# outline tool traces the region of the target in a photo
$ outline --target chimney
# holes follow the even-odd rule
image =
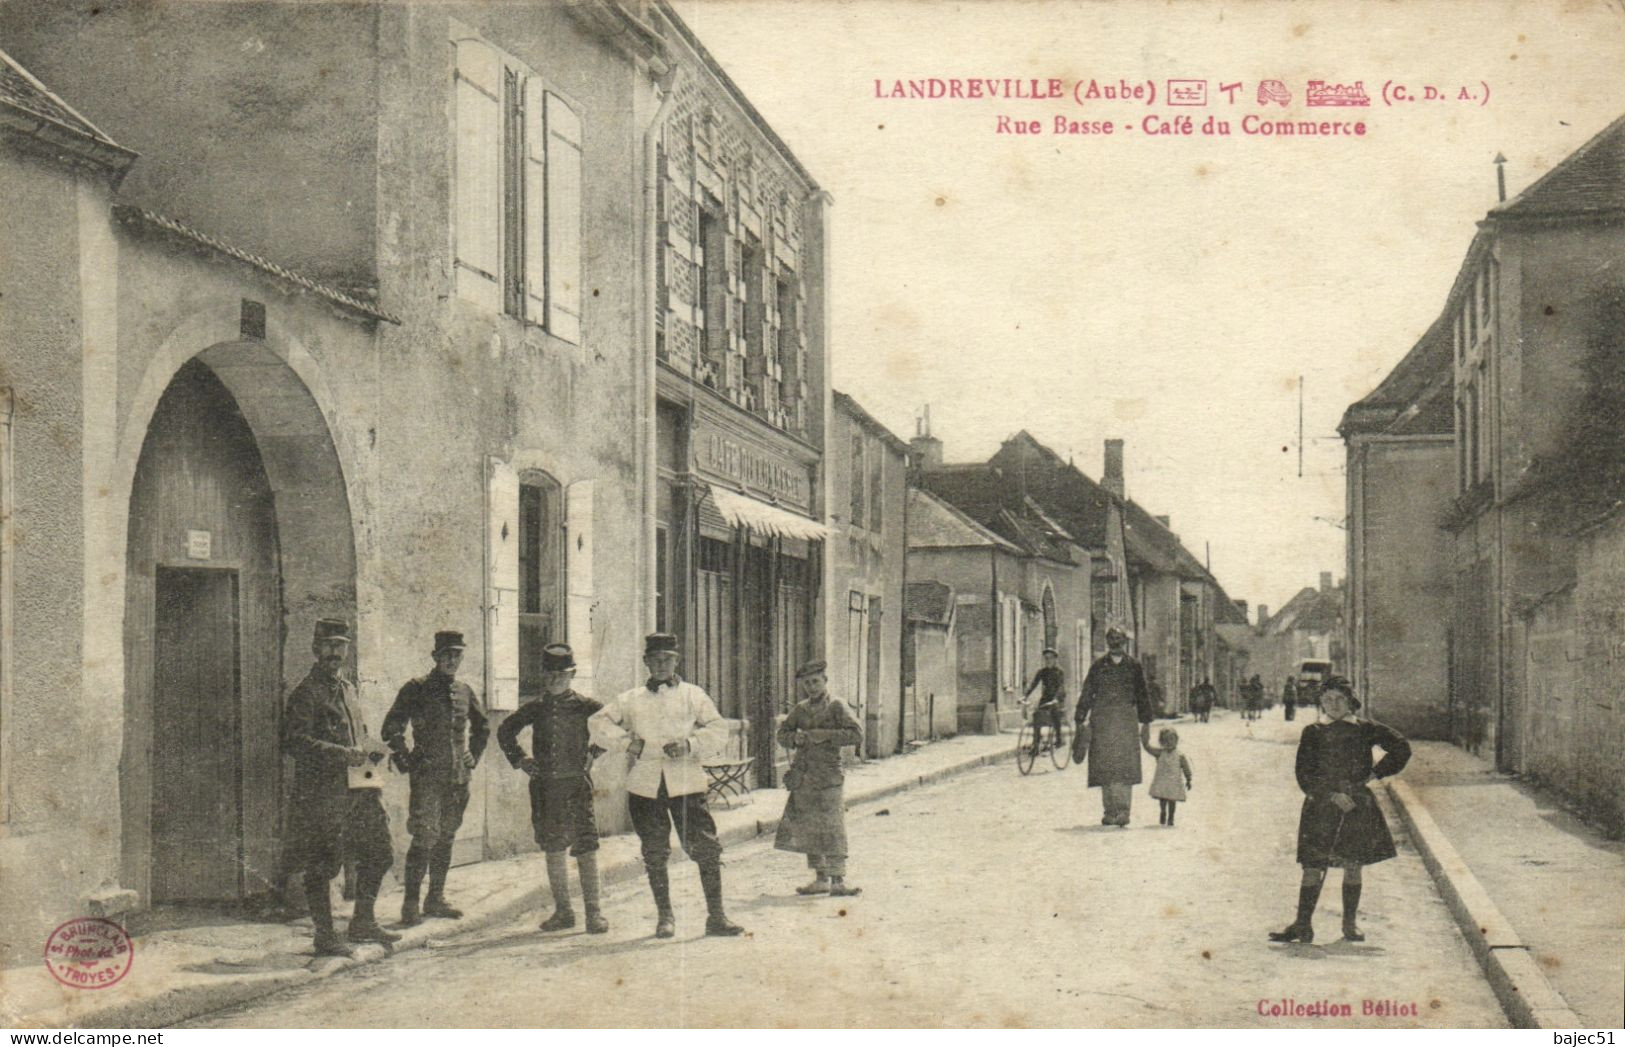
[[[1324,571],[1320,573],[1320,591],[1324,593],[1332,591],[1332,573]]]
[[[917,469],[927,469],[941,467],[943,460],[943,446],[940,440],[931,435],[929,405],[925,405],[922,417],[917,420],[915,437],[910,441],[910,456],[913,467]]]
[[[1267,605],[1260,604],[1257,608],[1257,624],[1260,628],[1267,623],[1269,616],[1269,610]]]
[[[1103,486],[1119,498],[1125,498],[1125,490],[1123,470],[1124,460],[1124,441],[1120,439],[1107,439],[1105,443]]]
[[[1157,515],[1153,518],[1166,529],[1171,529],[1171,517],[1168,515]]]

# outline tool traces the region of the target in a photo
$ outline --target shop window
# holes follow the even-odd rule
[[[471,34],[454,37],[455,145],[454,224],[456,284],[460,298],[524,319],[571,343],[581,341],[581,255],[582,127],[578,113],[559,95],[548,90],[538,74]]]

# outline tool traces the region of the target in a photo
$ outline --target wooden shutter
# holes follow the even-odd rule
[[[456,105],[455,180],[455,265],[458,296],[498,312],[501,308],[500,266],[502,199],[501,169],[502,113],[502,64],[496,52],[481,40],[467,39],[456,41],[455,101]]]
[[[546,107],[547,95],[538,77],[530,77],[525,83],[523,124],[525,137],[523,162],[524,315],[530,322],[542,325],[547,324],[547,259],[548,233],[546,224],[547,206],[547,163],[548,149]]]
[[[487,480],[487,514],[485,613],[485,693],[488,707],[499,711],[517,709],[519,684],[519,477],[513,465],[488,457]]]
[[[577,690],[591,696],[595,665],[593,634],[593,610],[595,602],[594,559],[594,509],[595,481],[583,480],[570,484],[566,491],[566,536],[567,632],[577,665]]]
[[[546,178],[547,328],[557,337],[575,343],[581,342],[581,245],[582,139],[580,118],[557,94],[546,93]]]

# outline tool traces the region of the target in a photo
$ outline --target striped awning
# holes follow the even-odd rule
[[[712,485],[710,489],[710,497],[718,512],[733,525],[747,528],[760,534],[809,540],[825,540],[828,536],[827,528],[816,521],[749,496]]]

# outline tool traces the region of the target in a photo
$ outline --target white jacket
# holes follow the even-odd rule
[[[644,741],[644,748],[628,773],[626,783],[630,793],[646,797],[657,797],[663,779],[669,796],[705,793],[709,787],[702,763],[717,756],[727,744],[729,729],[712,700],[701,687],[681,680],[652,691],[643,685],[622,693],[593,716],[588,724],[596,743],[608,750],[624,747],[634,735]],[[682,744],[682,755],[666,757],[663,747],[673,740]]]

